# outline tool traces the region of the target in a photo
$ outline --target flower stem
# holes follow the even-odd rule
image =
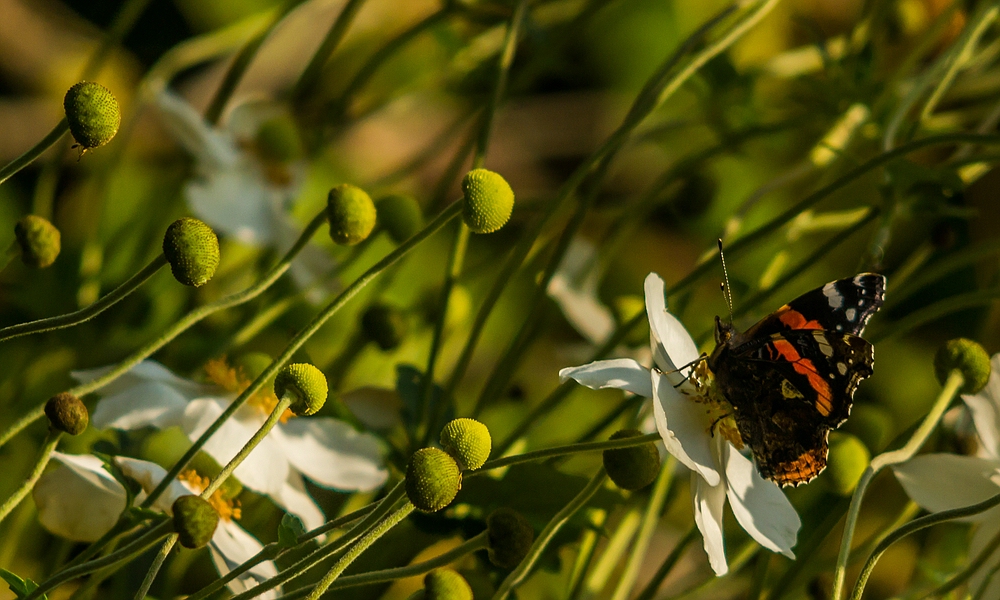
[[[526,578],[552,540],[565,523],[578,511],[585,506],[590,499],[603,484],[608,474],[602,466],[582,490],[552,518],[533,543],[527,555],[515,569],[504,580],[494,595],[492,600],[502,600],[508,597]]]
[[[909,460],[921,447],[935,428],[954,397],[964,385],[964,375],[957,369],[950,373],[937,399],[924,420],[904,446],[898,449],[885,452],[873,458],[858,483],[851,500],[847,515],[839,553],[834,572],[834,580],[831,593],[831,600],[841,599],[853,535],[859,514],[862,500],[867,487],[882,468]]]
[[[393,527],[407,517],[416,508],[407,500],[403,505],[388,516],[356,542],[349,549],[333,566],[323,578],[319,581],[308,595],[306,600],[317,600],[325,593],[344,570],[367,549]]]
[[[201,449],[207,441],[222,425],[228,419],[282,367],[307,340],[319,330],[328,319],[342,308],[370,282],[461,212],[462,202],[455,202],[443,211],[422,230],[387,255],[346,288],[291,340],[283,351],[227,408],[192,445],[172,468],[160,483],[150,494],[143,505],[150,506],[165,490]]]
[[[294,101],[299,101],[314,87],[319,78],[325,64],[343,38],[365,0],[348,0],[328,31],[326,36],[295,84],[291,96]]]
[[[657,432],[643,435],[606,441],[573,444],[548,448],[517,455],[504,457],[487,461],[480,469],[463,474],[465,478],[475,477],[489,470],[501,468],[523,463],[532,462],[552,457],[583,452],[592,452],[636,446],[652,442],[658,442],[661,438]]]
[[[152,584],[169,554],[178,540],[178,535],[175,533],[169,535],[163,543],[157,553],[144,579],[134,597],[134,600],[143,600],[145,599]]]
[[[20,246],[15,238],[0,257],[0,272],[2,272],[10,263],[14,258],[20,255]]]
[[[50,147],[57,143],[64,134],[69,131],[68,120],[64,117],[44,138],[33,147],[0,169],[0,184],[3,184],[6,180],[31,163]]]
[[[22,484],[0,507],[0,523],[4,520],[15,507],[31,492],[50,460],[52,454],[61,438],[63,432],[50,428],[35,465],[28,477]]]
[[[164,255],[160,254],[142,269],[111,292],[90,305],[80,310],[62,315],[37,320],[6,327],[0,329],[0,342],[22,336],[71,327],[85,322],[92,319],[118,302],[136,290],[164,266],[168,264]]]
[[[867,582],[878,560],[892,544],[918,531],[937,524],[979,514],[1000,505],[1000,493],[982,502],[965,507],[937,512],[914,520],[896,529],[878,544],[868,558],[851,593],[851,600],[860,600]],[[1000,532],[987,545],[982,552],[957,575],[939,588],[927,594],[923,598],[943,596],[967,580],[992,554],[1000,544]]]
[[[698,532],[697,527],[692,526],[684,536],[678,541],[676,545],[657,570],[653,577],[643,590],[637,597],[636,600],[652,600],[655,596],[659,588],[683,554],[689,544],[696,539]]]

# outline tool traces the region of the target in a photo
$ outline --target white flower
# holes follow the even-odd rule
[[[980,456],[974,457],[943,453],[920,455],[900,465],[893,466],[896,477],[912,500],[928,511],[935,512],[965,507],[984,501],[1000,493],[1000,353],[991,358],[991,374],[987,384],[978,394],[961,396],[971,414],[980,442]],[[979,555],[993,538],[1000,534],[1000,506],[968,519],[979,524],[971,539],[969,551],[970,560]],[[970,592],[977,591],[993,568],[1000,564],[1000,555],[995,554],[970,578]],[[994,576],[982,598],[1000,598],[1000,578]]]
[[[761,477],[750,460],[744,456],[722,435],[712,435],[713,424],[720,415],[720,408],[707,398],[704,362],[700,363],[702,377],[688,377],[676,370],[700,358],[696,345],[679,321],[666,310],[663,280],[653,272],[645,280],[645,299],[655,368],[649,369],[630,358],[599,361],[583,366],[561,369],[561,380],[571,378],[592,389],[613,388],[652,398],[657,429],[667,450],[692,471],[692,490],[695,521],[703,536],[704,546],[711,566],[718,576],[728,572],[724,548],[722,522],[724,505],[727,497],[737,520],[750,536],[765,548],[794,558],[792,551],[800,525],[799,516],[776,484]]]
[[[597,294],[600,273],[595,264],[596,250],[593,244],[582,238],[577,237],[573,239],[559,266],[551,279],[546,293],[557,303],[568,323],[593,345],[603,344],[615,331],[615,321],[611,312],[600,300]]]
[[[101,459],[91,455],[71,455],[55,452],[52,457],[60,464],[40,477],[33,491],[40,521],[45,528],[55,534],[74,541],[91,542],[112,528],[125,507],[127,497],[125,489],[105,468]],[[262,549],[262,545],[234,521],[240,510],[219,499],[217,493],[211,501],[221,517],[209,545],[211,556],[220,574],[225,574],[254,556]],[[164,469],[154,463],[126,457],[115,457],[114,461],[126,476],[137,481],[143,488],[137,502],[156,487],[166,474]],[[171,515],[173,502],[182,495],[199,494],[203,489],[204,480],[192,475],[184,479],[174,481],[151,508]],[[278,574],[273,561],[264,561],[230,583],[229,588],[236,594]],[[280,590],[271,590],[261,598],[277,598]]]
[[[250,102],[239,105],[229,113],[224,130],[212,128],[193,107],[177,94],[167,90],[157,96],[157,105],[166,127],[195,160],[195,176],[185,186],[185,196],[192,213],[221,233],[248,245],[274,248],[283,253],[294,244],[302,229],[286,213],[302,189],[307,165],[300,159],[283,162],[265,158],[252,150],[258,146],[255,141],[262,124],[285,116],[277,105],[260,102]],[[299,287],[306,288],[329,280],[334,266],[328,254],[318,248],[306,246],[292,263],[291,273]],[[323,291],[312,289],[311,300],[320,301]]]
[[[278,424],[235,470],[235,475],[244,486],[270,497],[277,504],[301,519],[309,530],[325,522],[321,511],[306,491],[303,476],[322,486],[343,490],[374,490],[384,483],[388,474],[382,463],[382,448],[376,437],[355,431],[349,424],[327,417],[291,418]],[[96,392],[103,397],[90,418],[95,427],[129,430],[150,426],[161,429],[177,426],[194,442],[222,413],[248,382],[221,361],[213,361],[206,367],[210,377],[218,385],[205,385],[180,378],[155,361],[144,361]],[[250,398],[206,443],[203,450],[221,465],[228,463],[260,427],[276,403],[273,393],[262,390]],[[107,368],[72,373],[80,381],[90,381],[105,373]]]

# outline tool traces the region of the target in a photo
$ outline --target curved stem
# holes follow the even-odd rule
[[[134,600],[143,600],[145,599],[152,584],[169,554],[178,540],[178,536],[176,533],[168,536],[159,549],[142,583],[134,596]]]
[[[51,456],[62,436],[63,432],[50,428],[35,465],[28,477],[22,484],[0,507],[0,523],[15,508],[19,505],[22,500],[31,492],[50,460]]]
[[[262,425],[231,460],[223,467],[219,473],[203,491],[200,496],[206,500],[211,497],[246,458],[264,439],[267,435],[279,421],[285,412],[292,404],[294,397],[291,393],[286,393],[279,401]]]
[[[44,138],[33,147],[0,169],[0,184],[4,183],[5,181],[39,157],[42,153],[55,144],[65,133],[69,131],[69,126],[65,116]]]
[[[10,326],[0,329],[0,341],[33,334],[71,327],[85,322],[95,317],[126,297],[137,289],[164,266],[168,264],[164,255],[160,254],[146,266],[115,289],[92,304],[80,310],[62,315],[37,320]]]
[[[850,554],[854,531],[860,511],[861,504],[865,491],[878,472],[884,467],[903,462],[914,456],[933,431],[954,397],[964,385],[964,377],[960,370],[953,370],[949,375],[938,397],[924,420],[904,446],[898,449],[882,453],[874,458],[863,474],[853,494],[847,515],[839,553],[834,571],[834,579],[831,595],[831,600],[841,600],[847,564]]]

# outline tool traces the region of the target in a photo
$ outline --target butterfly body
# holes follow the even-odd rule
[[[707,360],[718,388],[733,407],[733,417],[742,438],[752,451],[761,475],[781,485],[797,485],[811,480],[826,467],[829,431],[840,426],[849,415],[854,393],[861,381],[873,373],[874,346],[860,337],[868,320],[881,306],[884,300],[885,278],[880,274],[863,273],[854,277],[838,280],[806,293],[772,313],[743,333],[716,318],[716,348]]]

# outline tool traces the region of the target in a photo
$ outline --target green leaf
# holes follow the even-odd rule
[[[10,589],[18,598],[23,598],[37,589],[38,585],[30,579],[23,579],[12,572],[5,569],[0,568],[0,578],[7,582]],[[43,594],[41,599],[47,600],[47,596]]]
[[[278,543],[283,547],[287,548],[295,546],[299,537],[303,535],[306,531],[305,527],[301,519],[294,515],[287,513],[281,519],[278,531]]]

